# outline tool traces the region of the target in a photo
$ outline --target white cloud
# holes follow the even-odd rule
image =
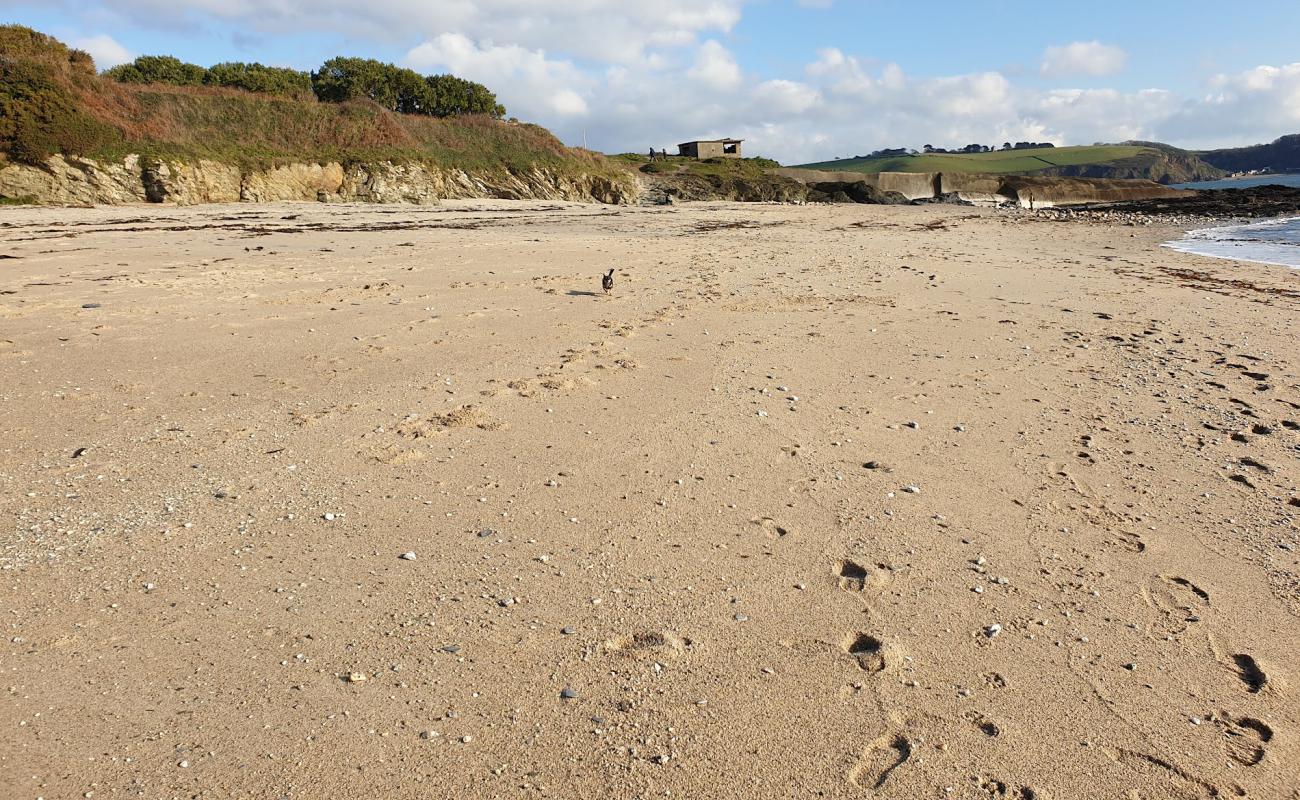
[[[566,60],[550,60],[542,50],[530,50],[517,45],[500,46],[476,43],[459,33],[445,33],[411,50],[402,61],[405,65],[423,72],[449,72],[484,84],[495,90],[510,114],[532,120],[551,120],[557,117],[581,116],[588,113],[588,105],[581,92],[596,81]]]
[[[715,40],[710,40],[703,43],[698,50],[695,64],[686,74],[689,79],[703,83],[712,88],[724,90],[731,89],[741,82],[741,70],[728,50]]]
[[[1212,78],[1203,96],[1185,102],[1157,126],[1160,135],[1187,141],[1189,146],[1208,147],[1234,146],[1265,141],[1300,130],[1300,62],[1278,66],[1263,65],[1233,75],[1221,74]]]
[[[98,69],[103,70],[134,60],[134,56],[124,47],[111,37],[105,34],[101,34],[96,36],[77,38],[70,43],[72,47],[86,51],[92,56]]]
[[[157,27],[199,23],[205,17],[214,17],[265,33],[291,32],[298,34],[307,28],[343,33],[352,41],[367,39],[380,42],[409,41],[411,37],[433,38],[447,32],[460,33],[475,41],[514,45],[533,50],[563,50],[573,57],[620,63],[637,63],[653,48],[689,46],[709,32],[729,32],[740,19],[745,0],[472,0],[272,0],[112,0],[113,10],[143,25]]]
[[[1044,52],[1040,70],[1042,75],[1052,77],[1075,75],[1100,76],[1111,75],[1122,71],[1127,61],[1127,54],[1121,48],[1095,41],[1075,42],[1061,46],[1049,46]]]
[[[756,103],[770,112],[780,114],[799,114],[804,113],[817,104],[820,99],[819,91],[806,84],[782,79],[767,80],[755,87],[753,96]]]

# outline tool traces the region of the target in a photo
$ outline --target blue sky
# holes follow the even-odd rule
[[[921,3],[898,0],[374,0],[47,0],[32,2],[0,1],[0,18],[37,28],[93,52],[101,66],[142,54],[170,54],[205,65],[225,60],[252,60],[307,69],[338,53],[373,57],[430,72],[450,71],[489,84],[516,116],[546,125],[568,142],[610,151],[641,150],[699,136],[736,135],[748,139],[749,149],[790,163],[860,153],[884,146],[954,145],[1034,138],[1063,144],[1150,138],[1192,147],[1261,142],[1300,128],[1300,1],[1208,2],[1201,0],[1095,0],[1089,4],[1008,0]]]

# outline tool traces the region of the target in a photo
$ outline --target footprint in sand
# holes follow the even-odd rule
[[[601,650],[607,654],[616,654],[634,657],[653,656],[657,659],[676,658],[684,654],[692,644],[691,640],[666,631],[643,631],[630,634],[614,636],[602,643]]]
[[[976,782],[977,788],[990,798],[1014,798],[1018,800],[1048,800],[1048,795],[1042,790],[1038,790],[1028,787],[1015,787],[1002,780],[996,778],[980,776]]]
[[[912,754],[912,746],[905,736],[895,733],[887,733],[874,741],[866,747],[858,761],[852,768],[848,776],[850,783],[859,788],[880,789],[887,783],[894,771],[908,761]]]
[[[1242,653],[1232,655],[1224,664],[1241,679],[1251,694],[1268,693],[1274,691],[1275,687],[1262,667],[1252,656]]]
[[[872,567],[866,567],[854,561],[846,559],[840,562],[837,572],[838,587],[845,591],[856,593],[882,588],[889,581],[889,570],[884,564],[877,564]]]
[[[1123,550],[1137,554],[1144,553],[1147,547],[1140,534],[1122,530],[1108,530],[1102,545],[1110,548]]]
[[[1210,606],[1209,594],[1187,579],[1176,576],[1158,576],[1143,591],[1143,599],[1153,612],[1152,619],[1148,627],[1149,635],[1156,640],[1174,640],[1191,626],[1201,620],[1201,616]]]
[[[983,714],[974,710],[963,713],[963,717],[978,729],[983,734],[991,738],[995,738],[1001,735],[1001,727],[992,720]]]
[[[758,517],[750,520],[752,524],[759,526],[768,538],[777,539],[783,539],[792,532],[787,528],[777,524],[774,520],[768,517]]]
[[[899,659],[894,650],[882,640],[869,634],[861,632],[847,636],[840,646],[853,660],[862,671],[872,674],[878,674],[895,665]]]
[[[1225,714],[1215,720],[1224,735],[1224,743],[1229,756],[1239,764],[1249,767],[1257,765],[1265,758],[1266,751],[1265,745],[1272,740],[1274,734],[1272,728],[1260,720],[1248,717],[1234,718]]]

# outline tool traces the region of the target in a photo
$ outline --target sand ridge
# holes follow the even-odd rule
[[[705,203],[643,209],[465,200],[434,208],[294,205],[7,210],[1,218],[0,329],[0,605],[6,613],[0,782],[8,796],[754,797],[1293,798],[1300,755],[1297,449],[1300,444],[1300,381],[1294,356],[1300,274],[1161,250],[1175,230],[1050,221],[1027,214],[947,207],[807,207]],[[598,277],[612,266],[616,290],[604,298]]]

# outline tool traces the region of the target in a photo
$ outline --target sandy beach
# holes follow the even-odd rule
[[[806,206],[706,203],[647,209],[537,202],[457,201],[434,207],[286,204],[0,211],[0,719],[0,798],[519,798],[1300,798],[1300,346],[1300,271],[1194,256],[1159,247],[1179,229],[1051,221],[1024,213],[962,207]],[[605,297],[598,276],[613,267],[615,288]]]

